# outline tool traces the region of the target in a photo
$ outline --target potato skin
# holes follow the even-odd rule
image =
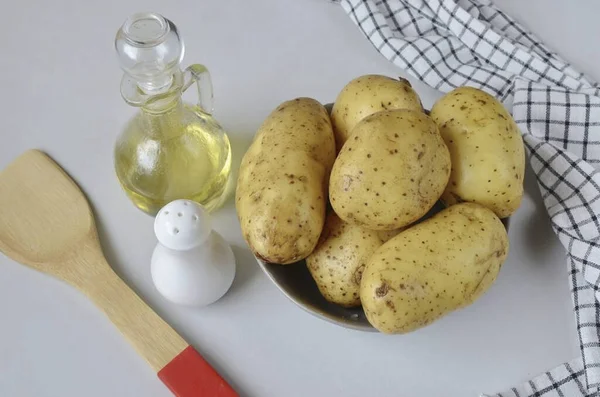
[[[306,259],[307,267],[321,294],[327,301],[346,307],[355,307],[360,306],[360,283],[363,271],[370,256],[384,243],[406,229],[402,228],[387,231],[383,230],[376,231],[345,222],[338,217],[333,210],[327,216],[323,230],[316,248]]]
[[[308,256],[316,246],[324,224],[326,207],[328,176],[335,157],[335,142],[329,117],[325,108],[316,100],[309,98],[298,98],[281,104],[268,116],[259,129],[250,147],[242,159],[236,190],[236,209],[244,238],[255,255],[270,263],[285,264],[294,263]]]
[[[332,207],[340,218],[347,222],[362,226],[372,230],[393,230],[409,225],[427,213],[437,201],[447,185],[450,172],[450,156],[447,148],[439,133],[436,125],[428,116],[421,112],[406,110],[390,110],[379,112],[365,118],[355,127],[351,138],[343,147],[335,161],[330,178],[329,194]]]
[[[359,226],[344,222],[331,210],[326,219],[324,228],[316,248],[306,259],[306,264],[322,295],[329,301],[345,307],[354,307],[360,305],[359,291],[362,274],[367,261],[377,248],[383,244],[384,240],[377,231],[372,231]]]
[[[500,220],[490,209],[474,203],[462,203],[447,208],[425,221],[404,231],[384,244],[371,256],[363,273],[360,290],[360,298],[368,320],[375,328],[384,333],[406,333],[425,326],[454,310],[471,304],[485,292],[495,280],[501,266],[508,254],[509,242],[505,227]]]
[[[479,203],[491,209],[501,218],[508,217],[518,209],[523,195],[525,156],[522,138],[517,125],[508,111],[497,99],[481,90],[470,87],[460,87],[447,94],[435,103],[430,114],[438,125],[440,132],[450,151],[452,162],[450,181],[441,199],[448,205],[464,201]]]
[[[334,131],[337,149],[339,151],[350,135],[352,129],[364,118],[378,111],[389,109],[408,109],[418,111],[424,111],[418,95],[407,80],[402,78],[397,80],[386,76],[370,74],[358,77],[349,82],[338,95],[332,109],[331,118]]]

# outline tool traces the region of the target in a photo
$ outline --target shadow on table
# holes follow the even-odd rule
[[[245,246],[231,245],[236,261],[236,273],[235,278],[231,287],[227,294],[223,298],[223,300],[228,300],[230,299],[234,300],[238,299],[245,294],[245,290],[252,284],[250,281],[259,275],[261,271],[255,258],[249,249]]]
[[[226,194],[223,195],[224,201],[221,206],[222,209],[231,209],[235,211],[235,188],[239,173],[239,168],[243,157],[250,145],[254,137],[255,132],[251,132],[247,131],[243,132],[237,132],[233,131],[229,133],[230,142],[232,153],[231,173],[226,190]]]

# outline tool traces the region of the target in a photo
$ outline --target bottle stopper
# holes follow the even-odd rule
[[[209,216],[202,206],[192,200],[176,200],[164,206],[155,217],[154,229],[158,242],[151,257],[151,275],[156,288],[166,299],[174,303],[190,306],[205,306],[218,300],[229,290],[235,275],[235,258],[231,248],[223,238],[212,229]]]
[[[140,89],[146,93],[152,93],[157,94],[167,89],[171,85],[174,73],[179,67],[184,55],[184,44],[177,28],[170,20],[157,13],[136,13],[127,18],[117,33],[115,40],[115,47],[120,64],[127,77]]]

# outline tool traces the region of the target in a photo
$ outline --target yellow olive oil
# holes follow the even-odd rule
[[[117,142],[115,149],[115,163],[116,173],[122,187],[136,206],[148,214],[155,215],[161,208],[172,200],[185,198],[198,202],[210,211],[215,209],[221,202],[231,172],[231,149],[227,135],[222,132],[221,128],[211,116],[205,114],[194,106],[184,105],[179,103],[172,109],[156,114],[142,113],[132,119]]]

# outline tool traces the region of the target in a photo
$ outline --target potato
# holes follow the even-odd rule
[[[324,228],[316,248],[306,259],[306,264],[322,295],[329,301],[345,307],[354,307],[360,305],[359,290],[362,273],[367,261],[376,249],[389,239],[398,234],[401,230],[385,231],[374,231],[342,221],[332,210],[326,219]]]
[[[332,210],[327,217],[322,235],[316,248],[306,259],[306,264],[322,295],[329,301],[345,307],[360,306],[359,290],[362,273],[368,259],[383,242],[377,232],[344,222]]]
[[[478,89],[470,87],[461,87],[450,92],[437,101],[431,111],[431,116],[436,122],[451,154],[452,169],[449,183],[441,199],[448,205],[464,201],[479,203],[493,210],[499,217],[504,218],[514,213],[520,205],[523,191],[525,160],[523,141],[517,125],[510,114],[500,102],[492,96]]]
[[[425,113],[409,110],[390,110],[379,112],[365,118],[354,128],[352,137],[343,147],[335,161],[330,178],[330,189],[329,194],[332,207],[341,219],[347,222],[362,226],[372,230],[393,230],[409,225],[427,213],[438,200],[448,181],[450,170],[450,154],[434,123]]]
[[[364,118],[378,111],[389,109],[407,109],[419,111],[423,110],[420,99],[407,80],[402,78],[398,80],[383,75],[365,75],[354,79],[346,85],[338,95],[332,109],[331,118],[334,131],[337,149],[339,151],[350,135],[353,128]]]
[[[360,289],[360,298],[368,320],[375,328],[384,333],[406,333],[427,325],[454,310],[471,304],[491,286],[508,254],[509,242],[505,227],[500,220],[490,209],[475,203],[462,203],[447,208],[430,218],[404,231],[384,244],[371,256],[363,273]]]
[[[335,142],[329,117],[325,108],[316,100],[308,98],[299,98],[283,103],[274,110],[262,124],[241,163],[236,192],[236,208],[244,238],[256,256],[268,262],[280,264],[294,263],[308,256],[316,246],[324,224],[327,199],[328,176],[335,158]]]

